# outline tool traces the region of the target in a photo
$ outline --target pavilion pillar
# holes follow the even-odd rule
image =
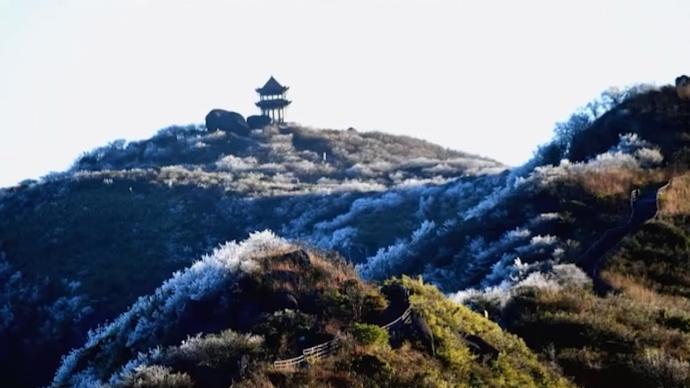
[[[260,96],[259,101],[255,104],[260,108],[263,115],[269,118],[272,123],[277,124],[281,124],[285,122],[285,113],[284,108],[292,102],[286,99],[286,92],[289,87],[281,86],[272,76],[263,87],[255,89]]]

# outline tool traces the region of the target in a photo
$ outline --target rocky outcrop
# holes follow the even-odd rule
[[[409,307],[409,300],[410,292],[407,288],[400,284],[396,283],[392,283],[384,286],[381,289],[382,294],[384,294],[389,301],[390,305],[398,306],[400,311],[402,311],[408,307]]]
[[[389,303],[387,308],[382,313],[379,322],[381,324],[388,323],[401,315],[410,305],[409,301],[410,291],[402,285],[398,283],[393,283],[381,287],[381,293],[385,296]]]
[[[248,117],[247,118],[247,125],[248,125],[250,129],[260,129],[265,127],[271,124],[271,120],[270,117],[262,115],[253,115]]]
[[[690,78],[686,75],[682,75],[677,77],[675,81],[676,90],[679,98],[686,100],[690,100]]]
[[[481,358],[483,362],[490,360],[496,360],[500,354],[499,350],[482,338],[476,335],[466,334],[461,333],[460,335],[461,339],[468,347],[471,352]]]
[[[436,353],[434,338],[431,328],[424,317],[418,313],[414,312],[413,311],[411,325],[413,336],[417,338],[424,346],[429,353],[430,354],[435,357]]]
[[[211,131],[220,130],[237,134],[243,136],[247,136],[249,133],[249,127],[243,116],[240,114],[235,112],[227,111],[220,109],[214,109],[207,114],[205,120],[207,130]]]

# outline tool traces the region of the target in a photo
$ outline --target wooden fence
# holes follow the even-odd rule
[[[301,355],[293,358],[274,361],[273,365],[275,370],[293,370],[298,368],[305,364],[310,364],[315,363],[322,359],[327,357],[334,353],[340,346],[340,339],[336,338],[315,346],[303,349]],[[401,326],[410,322],[412,312],[412,308],[408,307],[401,316],[387,324],[379,327],[389,332],[395,330]]]
[[[385,325],[381,326],[381,328],[386,330],[389,331],[396,329],[400,326],[409,322],[411,318],[412,308],[408,307],[403,313],[402,315],[389,323]]]

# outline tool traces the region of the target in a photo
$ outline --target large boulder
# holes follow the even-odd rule
[[[260,129],[265,127],[271,124],[271,120],[270,117],[263,115],[254,115],[247,117],[247,123],[250,129]]]
[[[423,345],[432,356],[436,357],[435,347],[434,336],[431,328],[424,317],[418,313],[413,311],[411,321],[411,325],[413,336],[417,338]]]
[[[382,294],[389,300],[390,305],[396,306],[400,313],[409,307],[409,301],[410,291],[404,286],[398,283],[392,283],[382,287],[381,290]]]
[[[381,293],[385,296],[389,303],[387,308],[382,312],[379,323],[382,324],[386,324],[402,315],[410,305],[409,301],[410,291],[404,285],[397,283],[392,283],[381,287]]]
[[[207,114],[205,120],[207,130],[211,131],[220,130],[235,133],[239,135],[246,136],[249,134],[250,130],[243,116],[239,113],[218,109],[214,109]]]
[[[499,350],[479,336],[470,334],[460,333],[460,338],[468,347],[471,352],[481,358],[485,362],[489,360],[496,360],[500,354]]]
[[[677,93],[679,98],[686,100],[690,100],[690,77],[686,76],[687,75],[683,75],[676,78],[675,83]]]

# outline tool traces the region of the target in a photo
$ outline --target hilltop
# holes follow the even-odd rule
[[[153,182],[171,186],[196,186],[255,196],[271,196],[314,193],[319,194],[346,191],[381,191],[399,186],[436,182],[460,176],[478,175],[500,171],[506,167],[493,160],[448,149],[412,137],[390,135],[378,132],[360,132],[354,129],[342,130],[315,129],[281,124],[254,130],[245,135],[223,130],[208,131],[203,127],[173,127],[163,130],[151,139],[137,142],[117,141],[82,155],[66,175],[78,180],[133,180]]]

